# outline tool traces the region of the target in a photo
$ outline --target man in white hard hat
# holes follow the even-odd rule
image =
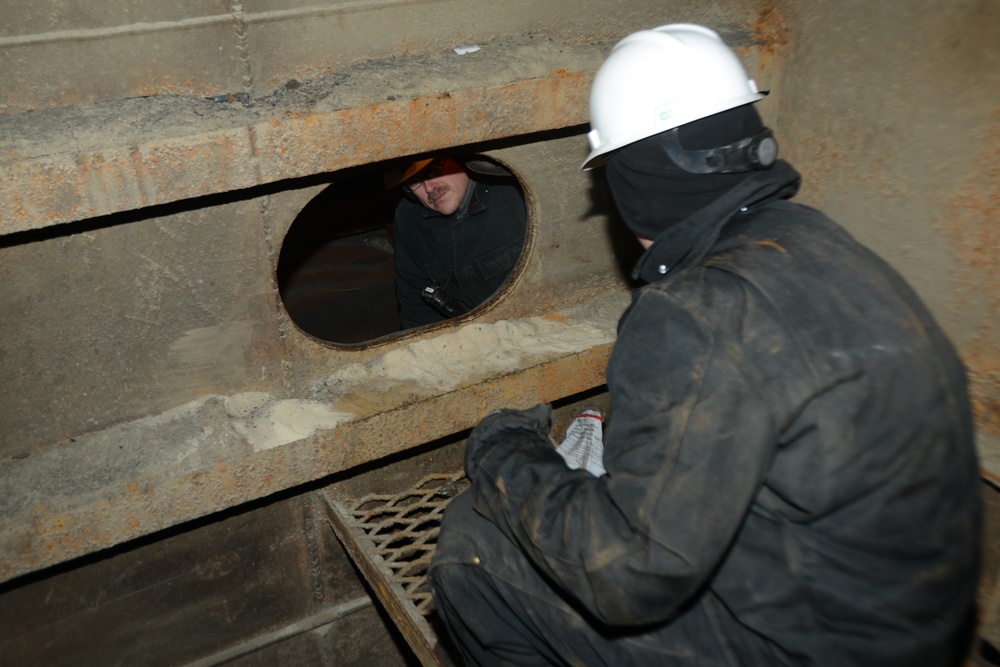
[[[440,156],[412,161],[385,174],[386,187],[402,187],[405,195],[396,209],[394,229],[396,287],[402,328],[406,329],[442,321],[469,312],[489,299],[503,285],[518,262],[526,239],[527,220],[524,200],[511,173],[497,163],[481,158]]]
[[[800,175],[777,155],[777,145],[751,104],[762,97],[732,52],[711,29],[681,23],[632,34],[617,45],[596,75],[591,93],[591,152],[583,168],[602,164],[623,219],[646,249],[633,274],[643,282],[623,318],[606,374],[613,407],[605,440],[604,475],[569,469],[552,447],[550,407],[492,412],[469,435],[464,466],[474,485],[448,506],[429,576],[439,611],[460,653],[470,665],[798,665],[898,667],[959,665],[967,642],[977,576],[980,515],[979,481],[964,368],[950,343],[915,293],[895,271],[822,213],[789,201],[798,189]]]

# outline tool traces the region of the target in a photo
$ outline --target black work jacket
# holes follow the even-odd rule
[[[568,468],[535,433],[507,431],[487,447],[473,475],[476,508],[519,544],[531,560],[599,623],[622,630],[664,622],[702,596],[715,596],[729,612],[721,631],[741,665],[954,665],[957,637],[971,607],[977,577],[980,489],[964,369],[953,348],[918,297],[893,269],[820,212],[785,200],[799,176],[781,162],[701,212],[708,238],[699,250],[663,273],[656,242],[640,260],[636,275],[652,282],[634,291],[606,372],[614,409],[606,435],[605,478]]]
[[[466,312],[489,299],[503,284],[518,261],[525,242],[526,224],[526,210],[523,198],[515,186],[473,182],[474,190],[466,211],[459,211],[449,216],[443,216],[410,199],[403,199],[397,208],[395,219],[395,263],[397,291],[402,327],[408,328],[445,320],[444,316],[421,299],[422,290],[431,285],[439,287]]]

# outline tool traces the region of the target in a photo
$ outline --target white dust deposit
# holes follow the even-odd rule
[[[334,411],[319,401],[300,399],[275,400],[270,394],[261,392],[247,392],[225,398],[226,410],[232,420],[233,428],[248,441],[255,451],[261,451],[293,442],[310,436],[319,430],[330,429],[354,416],[350,413]]]
[[[346,387],[375,380],[401,382],[407,381],[438,390],[449,391],[472,382],[525,368],[533,363],[582,352],[614,340],[614,327],[598,327],[589,322],[541,317],[532,317],[518,320],[503,321],[492,324],[472,324],[453,332],[422,340],[389,352],[381,358],[364,363],[349,365],[325,379],[322,384],[331,387],[338,385]]]

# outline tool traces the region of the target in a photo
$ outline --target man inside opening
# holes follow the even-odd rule
[[[401,186],[405,194],[395,213],[395,261],[396,281],[402,328],[406,329],[442,321],[468,312],[488,300],[505,282],[520,259],[526,232],[526,210],[523,198],[510,173],[498,164],[481,159],[438,157],[418,160],[386,174],[386,186]]]

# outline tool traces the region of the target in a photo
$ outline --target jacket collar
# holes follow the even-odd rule
[[[698,263],[707,255],[716,241],[723,227],[736,215],[748,212],[752,208],[771,201],[792,198],[798,190],[801,180],[799,173],[785,161],[778,161],[772,169],[755,173],[737,186],[708,205],[672,227],[654,241],[638,261],[632,273],[632,278],[646,282],[654,282],[663,278],[668,272],[673,274]],[[680,245],[679,240],[686,238],[694,240]]]

